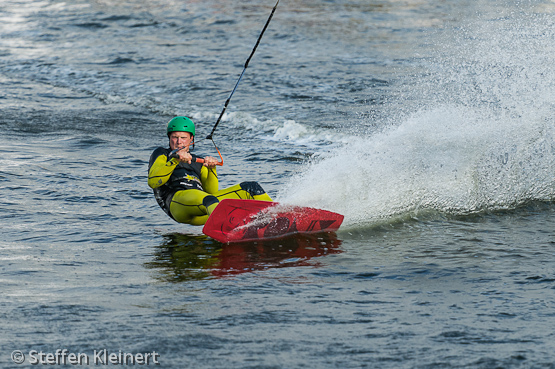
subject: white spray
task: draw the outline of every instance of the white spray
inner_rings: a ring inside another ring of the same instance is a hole
[[[413,216],[432,211],[454,214],[461,214],[511,208],[533,200],[550,201],[555,199],[555,126],[554,122],[555,74],[551,60],[555,50],[553,42],[555,31],[552,18],[535,15],[503,18],[477,23],[440,38],[441,47],[436,48],[436,54],[429,63],[429,75],[419,78],[405,97],[404,110],[411,109],[412,113],[395,111],[390,114],[398,117],[394,126],[368,137],[354,138],[351,143],[308,165],[298,177],[294,177],[278,197],[281,202],[325,208],[344,214],[346,226],[366,225],[400,216]]]

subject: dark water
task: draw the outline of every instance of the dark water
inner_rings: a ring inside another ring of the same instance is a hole
[[[142,354],[155,352],[161,368],[554,368],[555,364],[555,186],[554,71],[552,67],[555,5],[548,1],[282,1],[215,136],[226,163],[219,171],[221,187],[256,179],[278,201],[328,209],[345,214],[345,224],[338,233],[259,243],[224,245],[203,236],[199,228],[174,223],[159,209],[146,183],[147,160],[154,147],[166,144],[165,123],[175,114],[191,115],[202,138],[213,126],[274,3],[152,0],[134,1],[6,1],[0,2],[0,196],[1,368],[29,367],[40,352],[54,356],[58,349],[88,356],[90,366],[103,366],[105,362],[95,362],[95,352]],[[200,140],[194,149],[201,154],[216,154],[208,141]],[[15,349],[25,354],[25,364],[15,364],[11,356]]]

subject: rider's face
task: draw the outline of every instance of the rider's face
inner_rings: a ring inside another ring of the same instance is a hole
[[[169,137],[169,141],[170,147],[173,150],[180,148],[186,148],[188,151],[188,148],[192,141],[193,136],[188,132],[172,132]]]

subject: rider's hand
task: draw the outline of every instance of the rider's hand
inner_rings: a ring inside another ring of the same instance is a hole
[[[181,162],[186,162],[189,164],[191,164],[192,159],[192,155],[188,152],[184,150],[181,150],[176,153],[176,155],[177,159]]]
[[[204,158],[204,162],[203,165],[209,168],[215,168],[216,164],[217,166],[218,161],[217,159],[213,157],[208,156]]]

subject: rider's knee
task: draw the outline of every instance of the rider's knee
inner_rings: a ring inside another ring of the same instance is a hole
[[[250,181],[252,182],[244,182],[240,183],[240,185],[241,189],[251,194],[251,196],[261,195],[265,193],[264,189],[262,188],[258,182]]]

